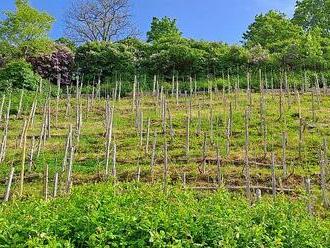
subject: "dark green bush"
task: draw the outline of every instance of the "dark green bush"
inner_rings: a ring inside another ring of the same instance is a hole
[[[20,89],[35,90],[37,87],[41,78],[38,74],[34,73],[30,64],[23,60],[19,60],[17,61],[13,61],[7,64],[4,68],[0,70],[0,90],[6,90],[10,88],[16,89]]]

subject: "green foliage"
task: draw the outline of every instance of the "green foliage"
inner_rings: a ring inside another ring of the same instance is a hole
[[[17,61],[13,61],[7,64],[4,68],[0,70],[0,89],[2,90],[6,90],[11,88],[16,89],[22,89],[35,90],[40,80],[41,79],[39,75],[34,73],[30,64],[23,60],[19,60]]]
[[[147,32],[147,38],[148,42],[151,42],[159,40],[159,39],[172,37],[173,38],[177,38],[181,37],[182,33],[179,30],[176,24],[176,20],[168,17],[164,17],[160,19],[156,17],[154,17],[151,24],[151,30]]]
[[[70,39],[65,37],[62,37],[58,39],[54,42],[57,44],[61,46],[65,46],[70,49],[70,50],[74,52],[75,50],[76,52],[77,47],[75,43],[75,42]]]
[[[330,247],[329,221],[311,217],[307,214],[305,205],[301,200],[291,203],[288,199],[279,197],[275,202],[267,198],[251,207],[244,198],[222,191],[210,195],[184,191],[177,187],[170,187],[168,194],[163,194],[159,185],[153,186],[130,184],[113,186],[109,184],[94,186],[85,186],[76,190],[72,196],[47,202],[43,201],[30,201],[0,206],[0,246],[35,246],[96,247],[265,247]]]
[[[293,23],[297,24],[301,26],[306,30],[311,30],[315,28],[320,28],[323,35],[329,37],[330,33],[330,0],[297,0],[296,7],[293,19]]]
[[[302,38],[300,46],[301,54],[300,58],[302,59],[304,64],[308,67],[310,68],[315,67],[319,67],[326,62],[323,57],[323,47],[322,43],[323,39],[321,35],[321,30],[318,28],[316,28],[305,34]]]
[[[149,66],[154,74],[160,73],[167,76],[171,76],[176,71],[183,75],[188,75],[193,73],[197,73],[200,66],[203,61],[204,52],[203,51],[192,46],[192,41],[182,38],[167,38],[163,38],[154,43],[152,47],[152,53],[150,57]]]
[[[122,43],[98,42],[91,42],[83,45],[78,48],[76,54],[76,63],[79,69],[86,77],[86,79],[92,81],[100,74],[104,77],[112,76],[113,74],[123,72],[123,74],[134,74],[134,52],[131,48],[126,45]]]
[[[243,34],[243,38],[245,41],[245,45],[250,46],[260,45],[264,48],[268,49],[271,53],[278,52],[282,52],[285,47],[292,42],[300,38],[302,30],[299,26],[292,24],[290,20],[283,14],[272,10],[265,14],[266,15],[261,14],[256,16],[255,21],[249,26],[247,31]]]
[[[16,0],[16,11],[6,11],[4,20],[0,22],[0,41],[4,41],[16,48],[20,50],[21,56],[25,56],[29,54],[43,53],[52,49],[52,42],[48,39],[47,35],[51,28],[54,18],[50,16],[44,12],[40,12],[30,6],[28,0]]]
[[[255,22],[250,25],[248,31],[244,34],[245,46],[229,45],[219,42],[209,42],[183,38],[176,25],[176,21],[166,17],[162,19],[154,18],[151,25],[151,29],[148,33],[148,43],[140,40],[131,38],[114,43],[94,43],[85,44],[77,50],[77,63],[79,68],[89,81],[95,80],[102,70],[102,78],[121,78],[132,81],[134,74],[146,75],[151,82],[153,75],[162,75],[168,82],[174,74],[181,77],[194,76],[201,78],[206,78],[211,75],[220,77],[224,71],[240,68],[243,72],[245,68],[271,68],[276,70],[280,68],[300,70],[302,68],[322,70],[326,69],[329,56],[329,39],[322,36],[322,31],[319,27],[304,33],[303,28],[291,22],[284,14],[274,11],[256,16]]]
[[[4,66],[6,63],[7,62],[14,59],[18,57],[19,53],[20,53],[18,49],[10,45],[8,42],[4,41],[0,41],[0,68]]]

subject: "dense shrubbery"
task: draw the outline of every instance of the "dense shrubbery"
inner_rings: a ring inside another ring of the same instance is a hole
[[[120,75],[131,80],[134,74],[147,75],[149,79],[156,75],[161,75],[167,80],[171,79],[173,74],[183,76],[191,75],[200,78],[205,78],[209,75],[219,77],[224,72],[239,70],[244,73],[248,70],[258,70],[259,68],[270,71],[278,71],[282,69],[290,70],[294,71],[306,69],[320,71],[327,71],[326,63],[328,54],[329,45],[322,39],[323,44],[314,37],[309,35],[296,42],[285,45],[281,52],[277,52],[271,53],[269,50],[258,44],[245,47],[215,42],[199,41],[178,37],[173,38],[169,37],[163,38],[152,43],[145,43],[141,41],[135,40],[135,42],[127,41],[123,41],[116,43],[87,43],[78,48],[77,52],[76,61],[81,73],[90,78],[97,77],[102,70],[103,79],[111,76]]]
[[[39,75],[33,72],[31,64],[30,64],[23,60],[17,60],[19,61],[14,61],[10,62],[2,69],[0,69],[0,86],[1,90],[5,90],[9,88],[15,88],[22,89],[35,90],[37,87],[41,78],[40,77]]]
[[[330,247],[330,221],[308,216],[304,201],[296,201],[292,203],[285,198],[280,197],[275,201],[264,199],[251,208],[244,197],[237,196],[221,191],[211,195],[204,195],[175,188],[171,188],[168,194],[163,194],[159,186],[151,187],[147,185],[138,186],[133,184],[113,186],[107,184],[95,186],[86,186],[76,190],[72,196],[50,201],[34,201],[14,203],[16,207],[0,206],[0,246],[48,246],[87,247],[228,247]]]

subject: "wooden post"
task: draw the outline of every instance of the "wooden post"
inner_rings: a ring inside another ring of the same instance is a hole
[[[219,146],[218,143],[216,148],[217,164],[217,182],[219,186],[223,183],[222,179],[221,170],[221,160],[220,155]]]
[[[143,143],[143,113],[141,110],[140,115],[140,145],[142,149]]]
[[[0,109],[0,124],[2,120],[2,116],[5,100],[5,95],[3,95],[1,104]]]
[[[188,115],[186,118],[186,156],[187,160],[189,160],[189,156],[190,144],[190,119]]]
[[[324,152],[321,148],[320,151],[320,163],[319,161],[320,169],[320,181],[322,200],[323,205],[325,208],[329,208],[330,206],[329,197],[328,199],[327,184],[326,173],[325,156]]]
[[[109,174],[109,167],[110,151],[110,147],[112,139],[113,125],[114,107],[111,109],[111,113],[109,115],[110,120],[108,120],[108,126],[106,131],[107,135],[106,140],[106,158],[105,175],[108,176]]]
[[[66,87],[67,93],[66,106],[65,117],[68,118],[70,114],[71,105],[70,101],[71,103],[71,96],[69,90],[69,86]],[[94,92],[93,93],[92,101],[91,105],[93,106]],[[93,92],[94,90],[94,85],[93,87]]]
[[[137,77],[135,74],[134,78],[133,89],[133,97],[132,106],[132,110],[134,113],[136,102],[136,87],[137,81]]]
[[[299,160],[303,159],[302,158],[302,154],[303,140],[303,121],[301,109],[301,102],[299,92],[297,92],[298,107],[299,123],[299,146],[298,150],[299,154]]]
[[[113,157],[112,161],[113,159],[112,163],[113,161],[112,166],[112,176],[115,180],[117,176],[116,163],[116,156],[117,152],[116,148],[116,144],[114,142],[113,147]]]
[[[213,120],[213,108],[211,104],[210,109],[210,140],[213,145],[214,142],[214,135]]]
[[[175,82],[175,76],[173,72],[172,79],[172,83],[171,94],[172,98],[174,96]]]
[[[58,182],[59,174],[60,173],[56,172],[54,178],[54,185],[53,194],[53,198],[56,198],[57,197],[58,189]]]
[[[9,97],[8,107],[7,108],[6,119],[4,131],[3,137],[1,145],[0,158],[0,162],[3,162],[5,158],[7,146],[7,142],[8,132],[10,117],[11,98],[12,97]]]
[[[30,173],[32,171],[33,161],[34,154],[35,144],[35,136],[33,136],[31,140],[31,145],[29,157],[29,169],[28,169]]]
[[[152,92],[154,97],[156,94],[156,85],[157,77],[158,76],[154,75],[153,84],[153,91]]]
[[[176,105],[180,104],[179,103],[179,84],[178,75],[176,78]]]
[[[183,187],[185,190],[186,186],[186,172],[184,172],[183,177]]]
[[[163,190],[165,193],[167,189],[167,185],[168,169],[168,157],[167,148],[168,150],[167,146],[167,142],[165,140],[164,149],[164,159],[163,176]]]
[[[44,198],[46,202],[48,199],[48,186],[49,168],[47,163],[46,165],[44,175]]]
[[[169,121],[170,134],[171,138],[173,138],[175,134],[173,127],[172,118],[172,116],[169,108],[167,105],[167,110]]]
[[[22,88],[21,92],[19,104],[17,112],[17,118],[19,118],[21,114],[22,110],[22,105],[23,99],[24,91]]]
[[[27,127],[27,121],[25,118],[21,133],[20,137],[21,135],[20,140],[19,147],[22,148],[23,141],[24,137]]]
[[[147,156],[149,149],[150,130],[151,120],[149,116],[147,123],[147,134],[146,139],[145,152]]]
[[[50,98],[48,98],[47,103],[47,110],[46,125],[47,123],[46,128],[46,134],[45,138],[50,138],[51,136],[51,113],[50,102]]]
[[[37,99],[37,94],[36,96],[33,103],[30,114],[28,122],[29,123],[29,127],[32,128],[34,126],[35,116],[36,111],[38,102]]]
[[[272,175],[272,192],[274,199],[276,196],[276,181],[275,166],[275,159],[274,150],[272,153],[272,163],[271,167]]]
[[[70,151],[70,157],[68,170],[67,174],[66,187],[66,193],[70,193],[71,192],[72,182],[72,170],[73,164],[74,150],[74,146],[71,146]]]
[[[249,118],[250,118],[248,109],[246,109],[245,112],[245,161],[244,172],[246,187],[246,192],[247,198],[250,203],[252,203],[251,192],[250,172],[249,155]]]
[[[64,172],[66,170],[68,159],[69,150],[72,145],[73,145],[72,143],[73,137],[72,139],[73,131],[72,125],[71,123],[69,127],[69,131],[68,133],[65,147],[65,151],[62,165],[62,171]]]
[[[315,104],[315,100],[314,97],[315,99],[314,91],[312,91],[312,118],[314,123],[316,123],[316,115]]]
[[[119,102],[121,99],[121,93],[122,87],[122,83],[121,78],[119,82],[119,87],[118,98]]]
[[[141,172],[141,168],[139,163],[139,161],[137,166],[138,168],[136,176],[137,182],[140,182]]]
[[[157,133],[158,132],[154,131],[154,138],[153,142],[152,151],[151,161],[150,168],[152,181],[153,183],[154,177],[154,167],[155,163],[156,151],[157,137]]]
[[[203,156],[203,162],[202,173],[205,174],[206,172],[206,158],[207,154],[206,156],[207,150],[207,137],[206,132],[204,132],[203,147],[202,146]]]
[[[55,122],[56,128],[58,125],[58,119],[59,109],[60,93],[61,78],[61,74],[58,74],[57,77],[57,89],[56,104]]]
[[[256,189],[256,200],[259,201],[261,200],[262,194],[261,190],[260,189]]]
[[[20,182],[20,189],[19,194],[21,198],[23,194],[24,179],[25,167],[26,146],[26,134],[24,134],[24,140],[23,144],[22,159],[21,165]]]
[[[231,116],[230,113],[227,119],[226,132],[225,134],[226,138],[226,156],[229,157],[230,151],[230,144],[231,128]]]
[[[283,172],[283,176],[286,177],[287,175],[287,170],[286,153],[287,138],[287,134],[284,130],[282,133],[282,162]]]
[[[308,176],[308,178],[306,178],[305,183],[307,198],[307,209],[310,215],[314,214],[313,213],[313,209],[311,197],[311,180]]]
[[[10,172],[7,185],[6,190],[5,196],[4,198],[4,202],[8,202],[9,200],[11,187],[14,174],[15,169],[16,168],[12,167]]]

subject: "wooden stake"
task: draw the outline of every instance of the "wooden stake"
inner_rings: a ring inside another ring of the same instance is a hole
[[[47,163],[45,167],[44,178],[44,198],[46,202],[48,199],[48,186],[49,168]]]
[[[20,182],[20,187],[19,196],[22,197],[23,195],[24,178],[25,168],[25,164],[26,148],[26,134],[24,134],[24,140],[23,144],[22,159],[21,165]]]
[[[12,167],[10,172],[9,174],[8,181],[6,189],[5,197],[4,198],[4,202],[8,202],[9,201],[11,188],[13,178],[15,169],[16,168]]]
[[[54,185],[53,194],[53,198],[56,198],[57,197],[58,189],[58,182],[59,174],[60,173],[56,172],[54,178]]]

